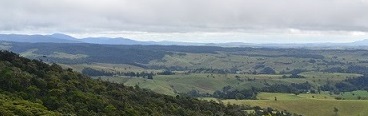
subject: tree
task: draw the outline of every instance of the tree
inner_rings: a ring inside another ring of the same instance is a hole
[[[147,78],[148,79],[153,79],[153,74],[149,74]]]
[[[236,100],[240,100],[245,98],[245,96],[244,95],[240,93],[236,93],[235,98]]]
[[[339,112],[338,108],[334,107],[334,110],[333,111],[335,112],[335,116],[338,116],[338,110]]]
[[[268,67],[264,68],[264,69],[260,71],[260,74],[274,74],[277,72],[275,70],[269,67]]]
[[[165,70],[162,72],[157,74],[160,75],[174,75],[175,73],[170,70]]]

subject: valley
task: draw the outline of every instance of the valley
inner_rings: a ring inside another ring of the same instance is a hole
[[[205,100],[209,99],[226,104],[231,104],[257,106],[264,108],[270,107],[280,111],[288,111],[306,116],[315,115],[322,111],[324,115],[334,115],[333,108],[339,108],[338,114],[347,115],[350,111],[354,111],[354,115],[366,114],[360,110],[368,107],[365,105],[368,99],[367,87],[365,83],[368,66],[368,50],[347,48],[343,49],[315,49],[293,48],[246,48],[241,47],[229,48],[205,46],[184,46],[128,45],[107,45],[76,43],[77,44],[45,43],[27,43],[7,42],[2,44],[2,48],[16,52],[25,57],[39,60],[51,63],[57,63],[65,69],[70,69],[90,76],[94,79],[123,84],[127,86],[136,87],[150,90],[154,92],[171,96],[188,96]],[[311,109],[307,111],[301,109]]]

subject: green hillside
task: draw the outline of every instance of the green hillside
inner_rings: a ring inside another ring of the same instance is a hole
[[[158,94],[147,90],[125,86],[121,84],[111,83],[92,79],[81,74],[74,72],[70,69],[64,70],[60,66],[55,64],[49,65],[36,60],[30,60],[13,53],[5,51],[0,51],[0,58],[0,115],[83,115],[158,115],[244,115],[247,113],[241,110],[252,109],[251,107],[227,106],[213,102],[207,102],[185,97],[178,96],[174,97]]]
[[[159,93],[170,95],[175,95],[181,93],[186,93],[194,90],[200,93],[204,93],[213,94],[217,90],[222,90],[226,86],[230,86],[239,89],[251,89],[252,87],[259,88],[265,87],[276,84],[280,84],[289,85],[293,83],[300,83],[309,82],[315,89],[322,85],[326,84],[327,82],[334,83],[339,82],[343,80],[347,77],[357,77],[362,76],[358,74],[342,73],[331,73],[309,72],[299,74],[305,76],[305,78],[282,78],[283,75],[268,75],[238,74],[205,74],[207,73],[199,74],[188,74],[166,75],[157,75],[153,77],[153,79],[140,78],[134,77],[134,78],[118,76],[112,77],[101,77],[101,79],[106,80],[112,82],[123,83],[128,86],[133,86],[137,85],[143,88],[147,88]]]
[[[303,115],[304,116],[335,116],[334,108],[337,108],[338,110],[337,114],[340,116],[365,116],[368,112],[366,109],[368,109],[368,100],[337,100],[327,94],[304,94],[296,95],[292,94],[274,93],[260,93],[257,97],[263,100],[224,100],[221,102],[228,103],[233,103],[241,105],[241,104],[254,105],[256,104],[262,107],[270,107],[274,108],[278,110],[285,110]],[[278,99],[275,102],[275,96]]]
[[[18,57],[11,59],[4,58],[0,63],[1,95],[4,99],[13,98],[8,104],[23,102],[20,108],[29,106],[44,113],[64,114],[69,112],[73,114],[104,115],[109,112],[128,115],[149,115],[153,113],[175,115],[182,113],[188,115],[199,114],[204,115],[245,113],[244,110],[255,110],[251,107],[234,106],[236,110],[229,109],[224,105],[205,102],[183,96],[219,99],[243,105],[259,106],[263,108],[270,107],[280,110],[286,110],[307,115],[314,115],[318,112],[322,112],[326,115],[331,115],[334,106],[339,109],[341,114],[348,114],[347,111],[354,111],[353,115],[365,114],[360,108],[367,108],[363,105],[368,98],[368,58],[368,50],[364,49],[309,49],[297,48],[293,49],[281,48],[213,47],[209,46],[179,46],[109,45],[87,44],[33,43],[0,42],[0,48],[14,51],[22,56],[35,60],[30,60]],[[319,109],[309,113],[301,108],[310,108],[317,104]],[[360,104],[359,108],[348,109],[353,103]],[[298,102],[309,105],[299,107],[293,102]],[[7,105],[3,109],[14,111],[11,105]],[[221,110],[209,108],[210,107],[221,107]],[[276,95],[279,102],[273,102]],[[90,75],[94,80],[84,75]],[[53,65],[49,66],[41,61]],[[107,109],[114,109],[114,111],[107,111]]]

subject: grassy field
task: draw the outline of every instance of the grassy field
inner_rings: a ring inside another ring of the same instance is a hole
[[[87,58],[88,56],[89,55],[79,54],[71,54],[60,52],[55,52],[52,54],[48,56],[51,57],[58,58],[67,59],[71,59],[71,60],[83,58]]]
[[[287,70],[297,69],[306,69],[304,68],[312,69],[313,65],[305,61],[310,59],[302,58],[277,57],[273,58],[257,57],[249,56],[235,55],[224,53],[213,54],[207,53],[206,54],[186,53],[186,55],[167,55],[161,60],[154,60],[149,63],[149,65],[156,66],[163,66],[167,67],[174,66],[188,67],[191,69],[205,68],[224,69],[230,69],[236,67],[242,72],[249,73],[249,70],[254,70],[254,67],[260,63],[273,68],[278,72],[283,70]],[[280,65],[280,63],[291,63],[287,65]],[[262,68],[256,69],[258,71]]]
[[[273,68],[278,73],[283,71],[287,72],[296,69],[300,69],[308,71],[318,71],[334,67],[338,67],[345,68],[350,65],[356,65],[367,66],[367,63],[362,63],[359,61],[367,61],[368,59],[364,56],[365,52],[363,51],[350,52],[328,51],[321,51],[318,53],[309,53],[312,54],[316,54],[320,55],[324,57],[323,59],[317,59],[305,57],[293,57],[281,56],[286,53],[279,51],[274,51],[254,50],[256,51],[238,52],[233,53],[231,52],[227,52],[207,53],[185,53],[185,55],[180,54],[176,54],[166,55],[163,59],[159,59],[151,61],[147,66],[157,66],[170,67],[175,66],[186,67],[189,69],[207,68],[220,69],[228,69],[237,68],[242,73],[250,73],[251,71],[255,71],[259,72],[262,68],[254,68],[258,65],[262,65]],[[310,62],[312,60],[315,62]]]
[[[326,81],[335,82],[341,81],[347,77],[355,77],[360,75],[355,74],[337,73],[324,73],[322,74],[309,72],[302,75],[307,77],[305,78],[298,79],[290,78],[282,78],[282,75],[262,75],[240,74],[192,74],[160,75],[154,76],[153,80],[143,78],[115,76],[116,77],[103,77],[103,79],[113,82],[122,83],[129,86],[133,86],[137,85],[143,88],[150,89],[157,92],[170,95],[174,95],[177,93],[185,93],[190,91],[195,90],[201,93],[207,93],[211,94],[217,90],[222,90],[223,87],[227,86],[231,86],[238,89],[250,89],[251,87],[255,87],[260,88],[266,86],[266,84],[280,84],[301,83],[308,82],[314,85],[318,86],[322,84],[326,83]]]
[[[368,100],[368,91],[364,91],[360,90],[360,91],[344,92],[340,93],[341,94],[337,96],[340,97],[346,100],[360,100],[358,99],[364,100]]]
[[[296,95],[292,94],[274,93],[262,93],[257,96],[260,100],[222,100],[223,103],[239,104],[255,106],[259,106],[264,108],[271,107],[280,111],[286,110],[295,113],[301,114],[305,116],[333,116],[336,114],[333,111],[335,107],[338,109],[338,116],[365,116],[368,112],[368,100],[336,100],[331,96],[327,94],[304,94]],[[275,96],[278,99],[275,102]],[[315,96],[314,98],[310,96]]]

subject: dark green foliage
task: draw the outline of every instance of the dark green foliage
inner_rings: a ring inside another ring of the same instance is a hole
[[[365,75],[360,77],[354,78],[349,78],[345,80],[342,82],[336,83],[335,86],[333,86],[329,88],[325,88],[323,89],[327,90],[331,91],[335,89],[335,88],[341,91],[347,91],[364,90],[368,90],[368,76]],[[326,84],[325,86],[327,86]]]
[[[318,62],[314,59],[311,59],[307,61],[310,63],[314,63]]]
[[[90,76],[112,76],[115,74],[108,72],[94,69],[87,67],[89,68],[84,68],[82,71],[82,73],[87,75]]]
[[[323,70],[325,72],[331,72],[346,73],[351,73],[364,74],[368,74],[368,67],[364,66],[355,66],[351,65],[353,66],[349,66],[345,69],[344,69],[340,67],[334,67]]]
[[[165,70],[159,73],[156,74],[160,75],[174,75],[175,73],[170,70]]]
[[[141,73],[137,72],[109,72],[101,70],[97,70],[92,68],[87,67],[89,68],[85,68],[82,70],[82,74],[84,74],[90,76],[116,76],[114,75],[119,76],[123,76],[136,77],[140,77],[149,79],[153,79],[154,74],[155,75],[152,71],[151,73],[145,72],[139,72]],[[168,74],[168,72],[164,72],[164,74],[168,75],[175,74],[170,71]]]
[[[45,107],[41,104],[19,99],[13,98],[15,97],[10,97],[3,94],[0,94],[0,115],[3,116],[8,116],[15,115],[24,116],[43,115],[51,115],[55,116],[60,115],[62,114],[56,112],[50,111],[48,111],[46,107]]]
[[[258,92],[258,90],[254,89],[256,88],[253,88],[249,90],[243,89],[244,90],[239,90],[234,88],[230,86],[225,86],[222,91],[216,91],[213,93],[213,97],[223,99],[255,99]]]
[[[288,73],[292,74],[297,75],[305,71],[301,69],[294,69]]]
[[[362,66],[350,66],[348,67],[346,72],[351,73],[366,74],[368,74],[368,67]]]
[[[304,93],[310,91],[308,90],[312,90],[312,85],[308,82],[304,82],[306,83],[293,83],[289,85],[280,84],[276,84],[266,87],[263,88],[259,91],[266,92],[271,92],[288,93]]]
[[[204,73],[219,74],[223,74],[234,73],[238,70],[234,70],[220,69],[205,68],[199,68],[197,69],[189,70],[188,73]]]
[[[259,88],[252,87],[251,89],[237,89],[230,86],[224,86],[222,90],[218,90],[216,91],[212,94],[202,94],[195,90],[193,90],[187,93],[183,94],[184,95],[195,97],[212,97],[222,99],[256,99],[256,97],[259,92],[263,92],[282,93],[295,93],[293,94],[306,93],[312,91],[316,91],[313,87],[309,82],[306,82],[302,83],[291,83],[290,85],[282,84],[277,84],[269,85],[265,87]]]
[[[348,78],[345,80],[341,82],[337,83],[333,85],[334,84],[329,84],[329,83],[325,85],[321,86],[321,90],[335,92],[333,93],[337,93],[340,91],[346,92],[347,91],[364,90],[368,90],[368,67],[362,66],[349,66],[346,71],[346,72],[353,73],[363,74],[363,76],[354,78]]]
[[[328,72],[332,73],[341,72],[346,72],[343,68],[339,67],[331,67],[333,68],[329,68],[322,71],[324,72]]]
[[[259,72],[261,74],[274,74],[277,72],[275,70],[269,67],[266,67]]]
[[[57,115],[60,113],[66,115],[154,115],[219,115],[223,114],[228,115],[246,115],[245,109],[252,109],[248,107],[242,107],[234,105],[227,106],[213,102],[208,102],[186,97],[175,97],[158,94],[147,90],[125,86],[121,84],[111,83],[98,80],[94,80],[81,74],[69,70],[65,70],[56,64],[48,65],[39,61],[26,59],[19,56],[13,53],[5,51],[0,51],[0,95],[9,96],[9,99],[0,97],[0,111],[1,115],[26,115],[30,114],[39,115]]]
[[[287,78],[305,78],[305,77],[298,74],[292,73],[294,74],[292,74]]]
[[[263,64],[256,64],[254,67],[254,69],[264,68],[266,66]]]

